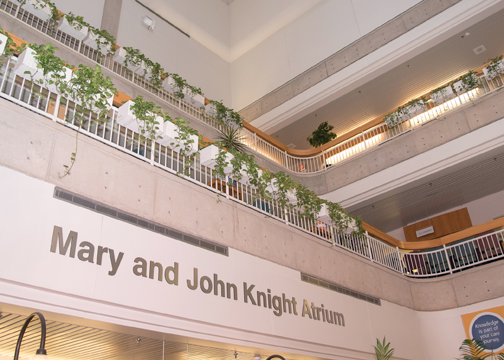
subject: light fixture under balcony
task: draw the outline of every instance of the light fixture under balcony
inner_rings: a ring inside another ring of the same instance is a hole
[[[34,312],[27,318],[19,334],[15,350],[14,356],[14,360],[19,360],[19,354],[23,337],[26,330],[28,326],[31,321],[35,316],[39,317],[40,321],[40,326],[41,336],[39,349],[36,352],[35,356],[30,360],[49,360],[47,353],[45,349],[46,329],[46,322],[44,316],[38,312]]]

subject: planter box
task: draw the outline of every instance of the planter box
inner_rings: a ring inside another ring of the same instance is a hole
[[[41,1],[33,0],[26,0],[26,2],[22,7],[25,11],[29,12],[37,17],[43,21],[46,21],[50,19],[52,15],[50,6],[49,5],[40,0]]]
[[[456,93],[459,95],[463,93],[467,92],[475,88],[477,88],[477,86],[472,88],[468,88],[463,82],[463,80],[459,80],[453,84],[453,88],[454,88]],[[475,75],[473,74],[472,73],[472,77],[477,83],[477,79]]]
[[[134,105],[134,101],[129,100],[125,103],[118,109],[117,114],[116,122],[121,125],[135,132],[139,132],[137,119],[133,113],[130,107]],[[159,124],[160,129],[156,133],[156,135],[161,136],[164,134],[164,129],[163,118],[157,115],[156,120]]]
[[[442,90],[437,92],[433,94],[431,94],[431,99],[435,106],[440,105],[445,102],[457,96],[455,95],[451,86],[447,86],[442,89]]]
[[[205,106],[205,114],[210,117],[215,117],[216,115],[216,110],[214,105],[210,103],[206,105]]]
[[[190,104],[197,108],[199,108],[204,107],[205,99],[202,95],[198,94],[196,94],[193,96],[187,93],[185,93],[184,97],[184,101],[185,101]]]
[[[424,104],[422,100],[420,102],[407,108],[408,112],[407,114],[403,114],[399,117],[402,121],[406,121],[426,111],[427,109],[426,105]]]
[[[166,121],[163,125],[163,132],[161,135],[161,139],[158,140],[158,143],[168,147],[177,152],[180,153],[182,147],[177,144],[177,140],[174,138],[178,136],[177,130],[177,126],[170,121]],[[191,135],[190,138],[193,142],[190,149],[186,155],[190,155],[198,151],[198,143],[199,139],[197,135]]]
[[[97,41],[103,42],[106,40],[101,36],[99,35],[95,35],[92,31],[88,31],[88,35],[82,40],[83,43],[93,49],[98,51],[98,46]],[[111,53],[112,49],[112,45],[101,45],[99,51],[104,54],[110,51]]]
[[[163,80],[163,88],[172,94],[174,93],[174,88],[173,86],[174,82],[172,78],[170,77],[168,77]]]
[[[81,41],[87,36],[88,32],[88,27],[84,26],[79,30],[77,30],[75,26],[70,24],[64,15],[60,20],[58,26],[58,30],[59,30],[67,34],[80,41]]]
[[[271,193],[275,193],[278,192],[279,188],[277,184],[277,179],[273,179],[270,185],[268,185],[265,189]],[[293,204],[293,205],[297,204],[297,199],[296,192],[291,190],[288,190],[286,194],[286,195],[289,200],[289,202]]]
[[[488,67],[485,68],[484,67],[483,72],[485,76],[488,80],[492,80],[502,74],[504,74],[504,60],[500,60],[497,64],[495,71],[489,71]]]
[[[0,55],[3,55],[7,42],[8,39],[6,35],[0,34]]]
[[[214,145],[210,145],[200,151],[200,161],[201,165],[214,169],[216,164],[215,158],[216,159],[219,153],[219,148]],[[224,169],[224,173],[228,174],[232,172],[233,168],[230,162],[234,158],[232,154],[226,152],[226,160],[229,164]]]
[[[317,217],[318,220],[324,223],[334,225],[329,215],[329,211],[327,205],[323,203],[320,211]],[[348,228],[343,231],[339,231],[346,234],[350,234],[354,231],[358,230],[356,222],[352,219],[351,223],[349,224]]]
[[[139,66],[130,64],[129,63],[127,67],[125,64],[125,63],[127,52],[124,48],[119,48],[115,53],[114,57],[114,61],[118,62],[119,63],[123,66],[124,66],[128,69],[133,72],[136,72]]]

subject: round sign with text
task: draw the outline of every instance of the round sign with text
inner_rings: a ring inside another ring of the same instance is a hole
[[[504,349],[504,319],[498,314],[487,312],[476,315],[470,324],[470,334],[471,338],[481,341],[486,347],[488,352],[492,351],[497,352]]]

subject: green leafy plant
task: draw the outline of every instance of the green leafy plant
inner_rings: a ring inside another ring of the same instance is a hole
[[[492,62],[486,67],[488,75],[488,78],[492,80],[498,77],[502,74],[504,74],[504,65],[502,62],[503,56],[501,55],[497,57],[488,61]]]
[[[327,122],[322,122],[314,132],[312,132],[312,136],[307,138],[307,139],[312,146],[316,148],[336,138],[337,134],[331,132],[334,128],[334,126],[328,124]]]
[[[239,128],[243,127],[243,119],[238,113],[231,109],[226,107],[222,102],[223,101],[210,100],[210,104],[214,107],[215,111],[213,116],[221,125],[225,125],[234,128]]]
[[[478,87],[479,85],[477,76],[475,72],[471,70],[466,74],[462,76],[458,79],[453,82],[452,86],[455,91],[459,94],[466,92]]]
[[[154,62],[150,68],[150,76],[149,81],[154,88],[158,89],[162,87],[164,70],[159,63],[155,63]]]
[[[345,231],[350,228],[353,229],[352,234],[355,235],[362,235],[364,232],[362,225],[362,220],[360,217],[351,215],[346,212],[339,204],[330,202],[325,200],[324,202],[328,208],[329,215],[334,226],[341,231]]]
[[[98,51],[102,53],[101,49],[104,48],[107,50],[107,54],[113,54],[115,51],[115,45],[116,39],[110,34],[105,30],[101,30],[93,27],[88,28],[96,37],[95,41],[96,41]]]
[[[3,55],[7,57],[12,56],[16,53],[15,52],[16,45],[9,33],[0,28],[0,33],[6,36],[7,38]]]
[[[181,77],[177,74],[168,74],[173,81],[172,85],[174,90],[174,94],[177,98],[182,99],[184,98],[185,94],[187,94],[191,96],[195,96],[196,94],[203,95],[201,89],[188,84],[186,80]]]
[[[389,114],[384,117],[384,121],[386,125],[389,129],[392,129],[396,127],[401,123],[403,122],[402,118],[400,113],[394,112]]]
[[[504,354],[497,354],[499,355],[494,354],[493,350],[489,350],[484,344],[481,340],[471,339],[465,339],[462,343],[461,347],[459,349],[462,353],[462,357],[458,360],[474,360],[493,359],[504,360]]]
[[[70,13],[64,15],[69,24],[75,28],[76,30],[80,30],[84,27],[90,28],[91,27],[89,23],[85,22],[83,17],[82,16],[78,16],[72,13],[72,12],[68,12]]]
[[[246,149],[245,145],[242,141],[243,137],[240,133],[239,129],[226,128],[221,130],[217,138],[217,142],[218,141],[229,151],[237,153],[244,153]]]
[[[133,47],[123,47],[126,52],[124,63],[125,66],[133,66],[137,67],[141,65],[142,59],[140,50],[132,48]]]
[[[67,68],[62,60],[55,55],[55,51],[59,48],[53,47],[51,43],[39,45],[31,43],[26,46],[35,51],[35,56],[34,54],[37,64],[37,70],[32,73],[28,71],[27,72],[30,76],[33,82],[46,87],[49,85],[56,84],[57,88],[65,78],[66,74],[65,72]],[[34,78],[39,74],[43,77],[37,80]]]
[[[159,134],[160,124],[157,117],[161,117],[163,122],[172,119],[163,112],[162,108],[158,106],[153,102],[145,101],[141,95],[139,95],[134,99],[134,103],[131,107],[131,110],[136,120],[138,128],[138,132],[140,136],[140,140],[150,144],[154,141],[160,138]]]
[[[391,358],[394,353],[394,349],[390,347],[390,342],[386,344],[385,345],[386,341],[385,336],[382,343],[378,338],[377,341],[377,345],[375,346],[374,347],[377,360],[387,360]]]
[[[108,120],[107,116],[110,110],[108,99],[118,93],[109,77],[104,77],[100,67],[97,64],[94,68],[80,64],[74,72],[73,76],[69,82],[63,82],[59,83],[58,90],[63,97],[73,101],[79,105],[74,114],[74,122],[78,127],[76,134],[76,147],[70,158],[70,165],[64,165],[65,169],[63,174],[58,173],[59,178],[63,178],[69,174],[75,163],[77,155],[77,148],[79,131],[87,114],[90,110],[95,116],[95,121],[100,125]]]
[[[197,131],[189,126],[189,122],[183,118],[175,118],[174,122],[177,127],[176,131],[177,135],[175,138],[175,143],[170,144],[173,146],[178,146],[180,155],[185,156],[184,168],[183,173],[186,174],[188,170],[192,165],[197,154],[197,152],[190,154],[192,147],[193,149],[194,140],[190,137],[195,135],[198,136],[198,140],[201,140],[201,136],[199,136]],[[167,120],[171,122],[171,119]]]

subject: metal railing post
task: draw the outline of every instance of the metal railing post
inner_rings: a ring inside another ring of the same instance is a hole
[[[254,133],[254,143],[255,151],[257,151],[257,135],[258,134]]]
[[[446,256],[447,262],[450,272],[450,274],[453,274],[453,271],[450,263],[450,259],[448,254],[447,249],[445,244],[443,244],[443,250]]]
[[[404,274],[404,266],[402,264],[401,254],[398,247],[396,245],[396,253],[397,255],[400,268],[402,274]]]
[[[286,150],[284,151],[285,155],[285,167],[288,168],[288,155]]]
[[[368,233],[366,230],[365,234],[367,242],[369,254],[369,257],[372,262],[374,262],[374,261],[371,249],[371,245],[369,239]]]
[[[55,103],[55,107],[53,121],[56,122],[57,122],[57,120],[59,109],[61,97],[61,95],[57,94],[56,100]]]
[[[365,151],[369,150],[367,148],[366,140],[365,139],[365,135],[363,131],[362,132],[363,141],[365,146]]]

